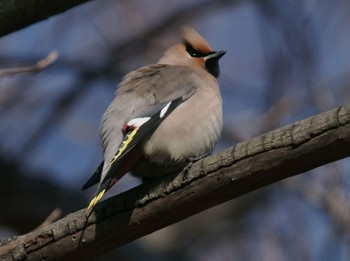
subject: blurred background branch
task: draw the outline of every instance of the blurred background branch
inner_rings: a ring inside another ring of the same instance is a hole
[[[58,53],[55,51],[53,51],[49,53],[49,54],[46,58],[39,61],[35,64],[31,66],[20,67],[16,68],[8,68],[0,69],[0,77],[2,77],[15,74],[24,73],[31,73],[40,71],[44,69],[54,62],[57,58],[58,57]]]
[[[78,0],[56,1],[25,0],[0,0],[0,37],[10,33],[21,29],[30,25],[34,23],[48,18],[54,15],[65,11],[78,5],[90,1],[88,0]]]

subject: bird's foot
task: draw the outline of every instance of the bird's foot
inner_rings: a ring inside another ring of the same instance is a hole
[[[187,158],[187,165],[184,167],[183,172],[183,180],[186,180],[187,178],[188,173],[193,164],[198,161],[208,156],[209,154],[207,153],[200,156],[196,157],[191,157]]]

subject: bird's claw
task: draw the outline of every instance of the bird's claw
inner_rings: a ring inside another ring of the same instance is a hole
[[[187,178],[188,173],[193,164],[198,161],[208,156],[209,154],[205,153],[207,154],[200,155],[202,156],[195,157],[191,157],[187,158],[187,164],[183,169],[183,180],[186,180]]]

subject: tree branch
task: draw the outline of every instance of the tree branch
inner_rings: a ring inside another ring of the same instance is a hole
[[[10,68],[0,69],[0,78],[6,76],[23,73],[31,73],[40,71],[46,68],[54,62],[55,62],[58,56],[58,52],[56,51],[51,51],[45,59],[40,60],[35,64],[31,66],[27,66],[14,68]]]
[[[240,143],[222,152],[204,159],[194,164],[186,176],[182,173],[166,176],[141,185],[98,204],[93,213],[89,217],[86,209],[79,210],[45,228],[12,239],[4,240],[0,244],[0,257],[4,260],[19,260],[24,257],[33,260],[57,258],[67,259],[80,258],[92,258],[109,250],[129,242],[186,218],[199,212],[272,183],[309,170],[322,165],[350,156],[350,104],[269,132],[245,142]]]
[[[0,0],[0,37],[23,28],[32,24],[39,21],[46,19],[51,16],[58,14],[74,7],[80,4],[87,2],[91,0],[76,0],[54,1],[30,0]]]

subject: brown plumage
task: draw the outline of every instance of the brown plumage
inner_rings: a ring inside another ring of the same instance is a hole
[[[148,177],[164,175],[184,168],[188,158],[198,157],[211,152],[220,136],[222,125],[222,102],[216,78],[219,74],[218,60],[224,55],[224,51],[214,52],[207,41],[192,28],[184,26],[182,36],[183,42],[168,49],[160,59],[157,64],[145,66],[126,75],[119,86],[114,99],[105,113],[101,125],[101,135],[104,152],[104,163],[100,167],[83,187],[85,189],[99,182],[99,187],[95,197],[88,207],[94,206],[104,193],[128,171],[139,177]]]

